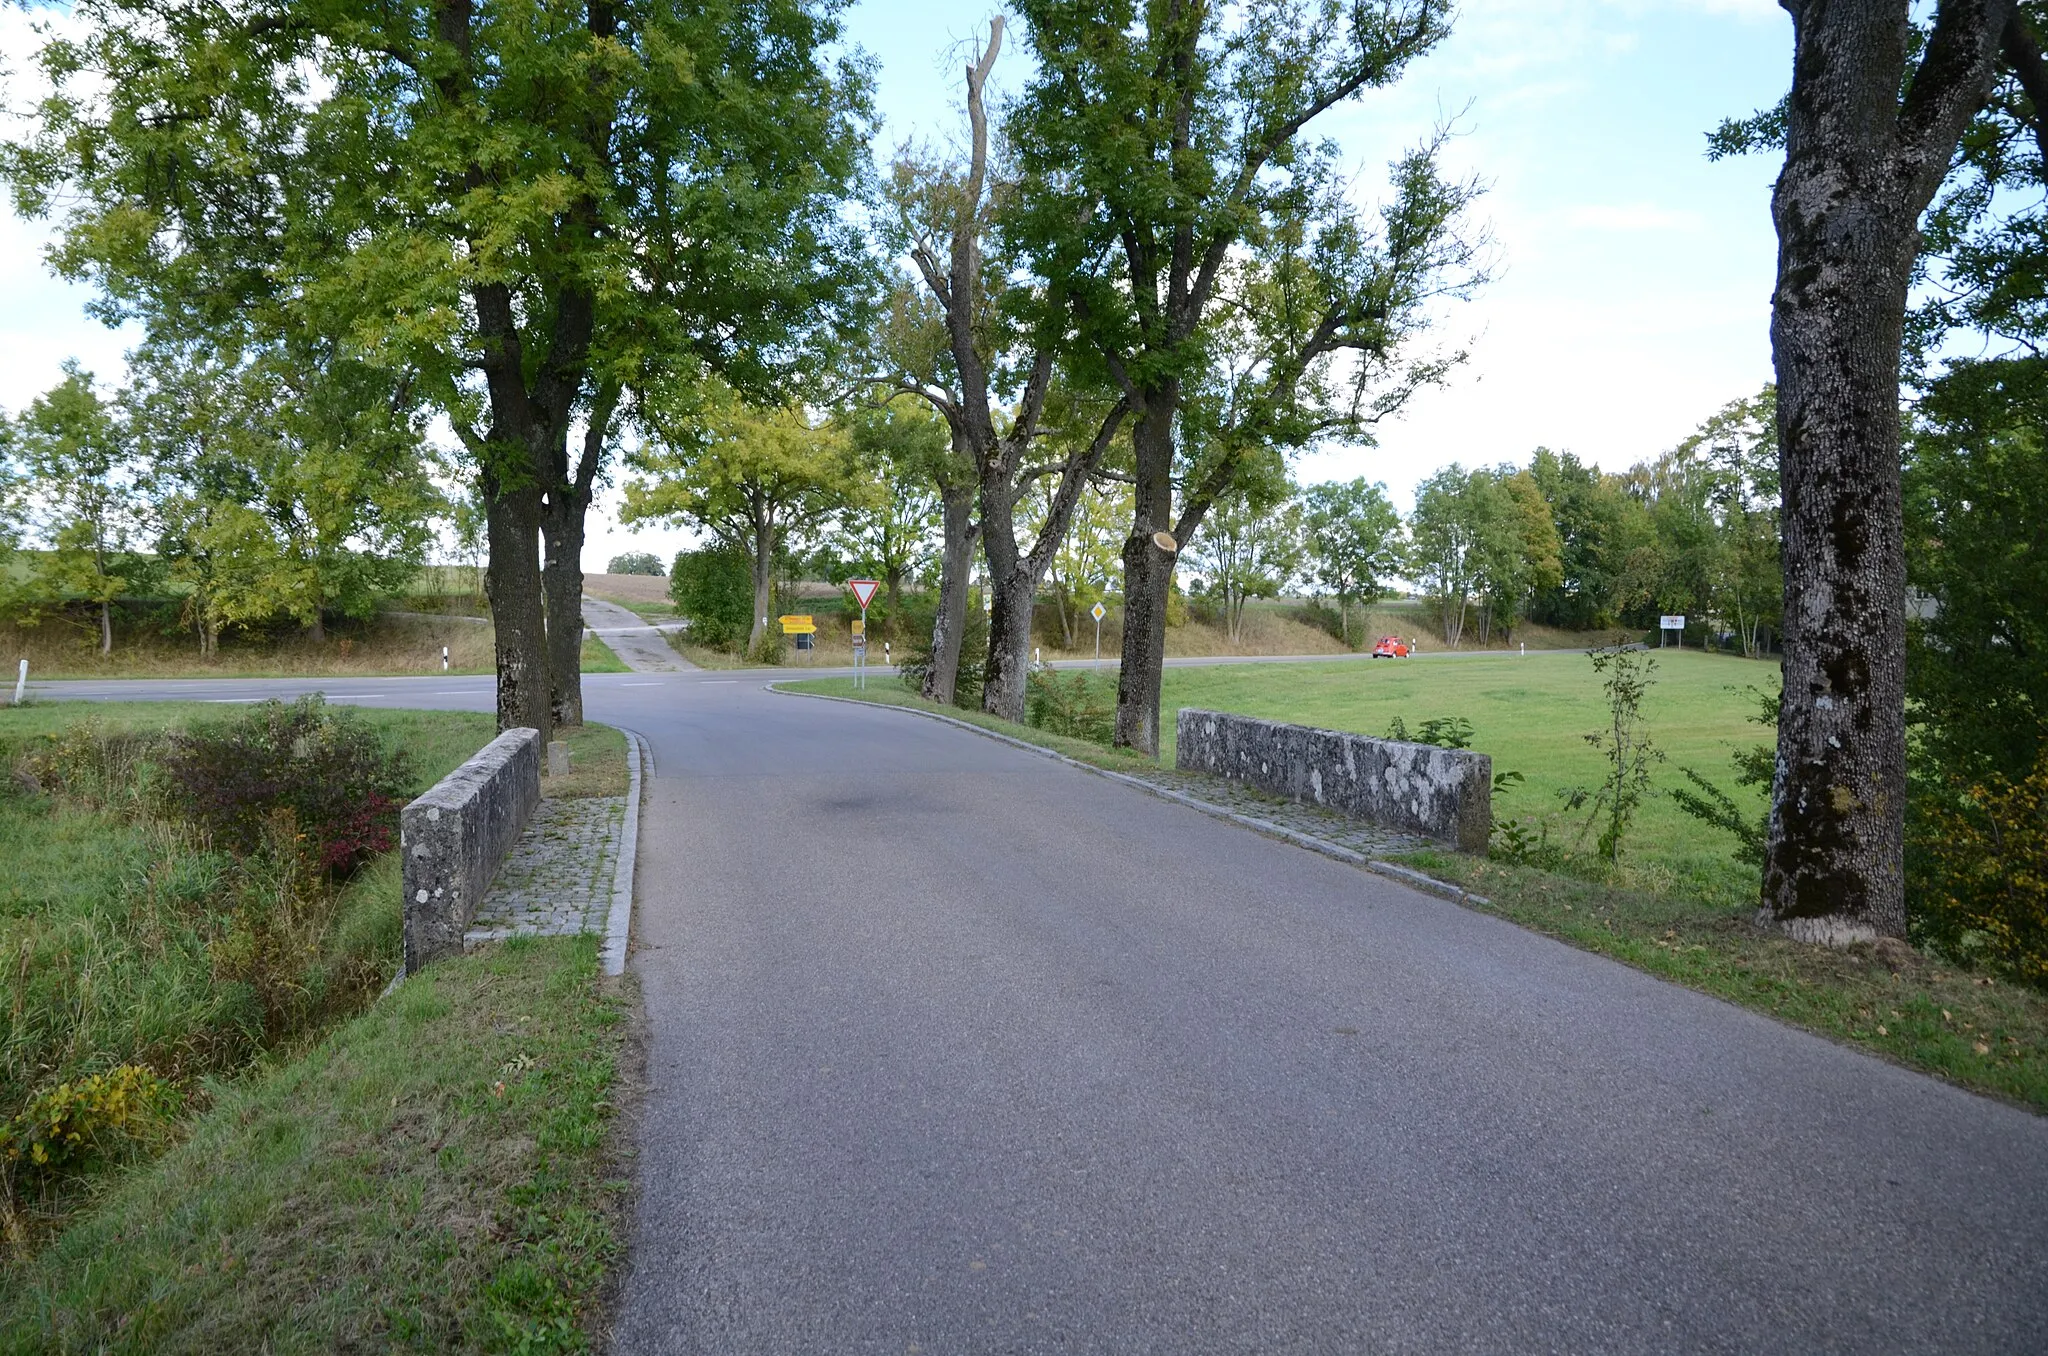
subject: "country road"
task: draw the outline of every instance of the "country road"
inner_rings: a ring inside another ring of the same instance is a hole
[[[2048,1327],[2048,1123],[1385,880],[912,713],[770,694],[756,673],[591,675],[587,711],[646,736],[655,760],[642,818],[633,964],[645,993],[650,1043],[637,1207],[616,1342],[620,1352],[2038,1351]],[[41,694],[241,701],[317,688],[362,704],[489,709],[489,679],[420,679],[48,685]]]

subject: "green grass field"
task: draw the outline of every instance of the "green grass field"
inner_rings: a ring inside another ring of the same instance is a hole
[[[1172,763],[1174,713],[1183,707],[1212,709],[1331,729],[1383,735],[1397,716],[1412,730],[1425,719],[1463,716],[1473,724],[1472,747],[1491,756],[1495,772],[1520,771],[1526,781],[1496,798],[1495,814],[1503,818],[1552,817],[1552,836],[1569,847],[1585,817],[1564,815],[1557,792],[1569,786],[1597,784],[1604,773],[1600,754],[1583,737],[1608,722],[1608,705],[1590,661],[1584,654],[1531,652],[1527,657],[1510,655],[1292,666],[1222,666],[1167,669],[1162,698],[1162,760]],[[1678,767],[1695,767],[1748,808],[1762,813],[1763,796],[1735,785],[1729,756],[1736,747],[1771,742],[1771,732],[1746,720],[1757,708],[1748,687],[1776,689],[1777,665],[1672,649],[1656,655],[1656,680],[1643,705],[1647,734],[1669,759],[1655,771],[1658,787],[1686,786]],[[1622,849],[1622,862],[1638,872],[1661,873],[1730,901],[1753,897],[1753,875],[1733,859],[1733,840],[1686,816],[1667,795],[1650,798]]]

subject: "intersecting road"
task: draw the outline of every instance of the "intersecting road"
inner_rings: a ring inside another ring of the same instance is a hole
[[[2042,1351],[2048,1337],[2048,1123],[1447,903],[1062,765],[905,712],[775,696],[753,674],[592,675],[588,712],[646,735],[656,763],[643,812],[634,958],[650,1022],[650,1085],[641,1121],[640,1190],[616,1344],[622,1352]],[[324,685],[337,701],[489,709],[487,678],[79,686],[72,694],[247,700]]]

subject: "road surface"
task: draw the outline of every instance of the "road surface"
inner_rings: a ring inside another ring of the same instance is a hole
[[[586,678],[589,714],[645,734],[656,760],[642,825],[633,963],[647,1000],[651,1066],[617,1350],[655,1352],[2041,1351],[2048,1328],[2048,1123],[1382,879],[914,714],[767,694],[755,676],[696,673]],[[488,679],[333,682],[336,699],[488,709]],[[215,683],[207,701],[257,696]]]

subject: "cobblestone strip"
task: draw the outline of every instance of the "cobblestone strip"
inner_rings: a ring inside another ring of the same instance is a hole
[[[464,938],[466,948],[516,935],[564,936],[591,933],[605,936],[604,963],[608,975],[622,972],[629,928],[643,744],[637,735],[628,732],[629,791],[627,796],[543,799],[518,843],[508,856]]]
[[[935,712],[880,703],[859,702],[937,720],[1127,785],[1336,859],[1403,881],[1415,888],[1459,902],[1487,905],[1488,899],[1383,858],[1387,855],[1432,846],[1428,840],[1360,821],[1322,807],[1289,801],[1223,778],[1162,768],[1144,772],[1110,771],[1039,745]],[[771,683],[768,690],[819,700],[854,702],[858,699],[789,691]]]

